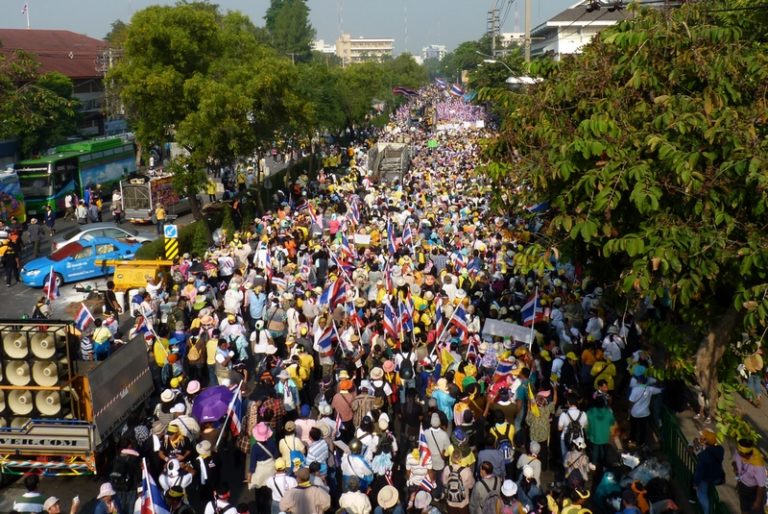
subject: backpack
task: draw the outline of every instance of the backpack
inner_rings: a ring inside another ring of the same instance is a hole
[[[132,489],[131,484],[131,477],[130,460],[128,456],[118,455],[113,465],[112,470],[109,475],[109,481],[117,491],[128,491]]]
[[[404,380],[410,380],[414,378],[413,362],[410,359],[410,353],[409,351],[403,360],[400,365],[399,376]]]
[[[501,453],[505,465],[513,463],[514,457],[514,447],[511,440],[510,431],[515,426],[511,424],[507,424],[507,430],[503,433],[499,433],[495,426],[492,430],[496,438],[497,447]]]
[[[571,417],[567,410],[565,415],[569,418],[569,422],[564,431],[564,441],[567,449],[570,449],[573,441],[580,437],[586,440],[583,426],[581,425],[580,420],[582,415],[581,411],[575,419]]]
[[[481,514],[499,514],[500,510],[501,497],[497,491],[491,490],[484,499],[482,503],[481,510]]]
[[[460,467],[457,469],[451,466],[449,475],[445,485],[445,492],[447,497],[447,501],[451,503],[463,503],[466,499],[466,493],[461,475],[461,471],[466,468]]]
[[[494,477],[494,488],[492,489],[488,487],[487,483],[481,479],[480,484],[486,489],[487,493],[481,504],[481,514],[498,514],[501,510],[501,497],[496,489],[498,477]]]
[[[294,472],[303,466],[305,462],[305,456],[303,452],[295,448],[298,437],[294,435],[293,444],[294,448],[290,450],[289,454],[290,464],[290,471]],[[295,464],[298,459],[299,463]],[[287,446],[287,440],[286,443]]]
[[[187,353],[187,357],[189,361],[197,361],[201,359],[202,353],[197,343],[191,345]]]

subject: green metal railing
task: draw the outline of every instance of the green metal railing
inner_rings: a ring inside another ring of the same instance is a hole
[[[686,494],[692,494],[692,482],[696,461],[696,457],[689,442],[681,430],[677,416],[664,406],[661,413],[662,426],[661,431],[662,448],[669,460],[675,480]],[[710,505],[710,514],[731,514],[728,508],[720,501],[718,493],[715,487],[710,487],[709,493]],[[702,513],[701,506],[696,502],[696,512]]]

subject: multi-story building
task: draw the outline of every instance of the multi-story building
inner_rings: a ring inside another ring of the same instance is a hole
[[[345,66],[349,64],[368,61],[381,61],[386,58],[391,58],[393,53],[394,45],[394,39],[377,38],[379,39],[361,37],[353,38],[348,34],[342,34],[340,38],[336,40],[336,54],[342,61]]]
[[[604,8],[589,10],[584,2],[579,2],[538,26],[532,32],[531,52],[532,56],[550,54],[558,61],[562,55],[568,54],[579,53],[581,48],[588,43],[602,30],[632,16],[631,12],[626,9],[612,9]]]
[[[436,59],[437,61],[441,61],[447,53],[447,47],[444,45],[437,45],[433,44],[422,48],[421,55],[422,61],[425,61],[429,59]]]
[[[0,29],[0,52],[8,56],[18,50],[22,50],[34,55],[40,63],[40,73],[59,72],[72,80],[74,85],[74,97],[80,101],[81,124],[79,128],[82,134],[88,136],[101,135],[104,131],[104,115],[105,91],[103,79],[105,55],[109,53],[106,41],[65,30],[9,29]]]
[[[312,50],[325,54],[336,54],[336,49],[335,45],[330,44],[326,44],[324,40],[320,39],[312,42],[311,47]]]

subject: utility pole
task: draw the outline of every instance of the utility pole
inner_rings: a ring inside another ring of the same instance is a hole
[[[500,20],[499,9],[495,8],[495,7],[488,11],[487,22],[487,33],[491,39],[491,55],[495,57],[497,52],[496,49],[497,36],[499,35],[500,29]]]
[[[532,7],[531,4],[531,0],[525,0],[525,23],[524,28],[525,34],[524,38],[525,60],[526,65],[529,65],[531,60],[531,11]]]

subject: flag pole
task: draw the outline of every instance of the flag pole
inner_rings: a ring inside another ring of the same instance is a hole
[[[240,389],[241,383],[237,383],[237,389],[230,402],[227,410],[227,414],[218,435],[216,443],[214,448],[218,448],[229,421],[229,419],[234,408],[235,401],[240,393]]]
[[[529,351],[531,351],[534,338],[535,330],[535,326],[537,310],[538,300],[538,285],[535,290],[533,309],[533,319],[531,325],[531,329],[529,341]]]
[[[29,6],[29,2],[26,2],[24,6],[24,10],[26,17],[26,25],[27,31],[31,29],[30,21]]]

